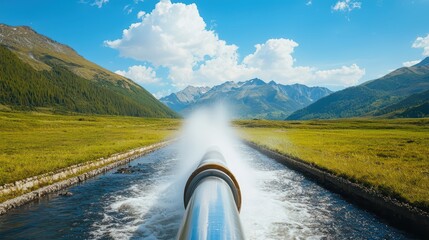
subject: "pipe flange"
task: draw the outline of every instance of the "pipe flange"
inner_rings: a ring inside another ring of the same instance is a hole
[[[208,177],[214,176],[219,178],[225,181],[229,186],[233,194],[234,198],[238,211],[240,211],[241,207],[241,193],[240,188],[237,181],[232,173],[228,169],[223,166],[217,164],[207,163],[209,164],[204,164],[199,167],[192,173],[187,182],[184,193],[184,204],[186,209],[187,205],[193,194],[193,193],[201,181]]]

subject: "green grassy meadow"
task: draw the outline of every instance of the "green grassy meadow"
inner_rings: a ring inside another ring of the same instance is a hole
[[[93,160],[135,148],[144,146],[159,142],[165,139],[173,137],[180,125],[180,119],[153,119],[133,117],[115,116],[56,115],[43,113],[27,112],[0,112],[0,186],[7,183],[56,170],[73,165]]]
[[[233,124],[239,128],[240,135],[245,139],[280,153],[299,158],[337,175],[376,189],[384,193],[425,209],[429,209],[429,119],[400,119],[384,120],[350,119],[348,120],[281,121],[269,121],[263,120],[237,121]]]
[[[306,161],[335,174],[365,185],[425,209],[429,209],[429,119],[401,119],[389,120],[347,119],[349,120],[290,121],[245,120],[233,122],[243,138],[268,148]],[[0,185],[96,159],[135,148],[155,143],[174,136],[181,124],[180,119],[152,119],[135,117],[80,115],[57,115],[48,113],[0,111]]]

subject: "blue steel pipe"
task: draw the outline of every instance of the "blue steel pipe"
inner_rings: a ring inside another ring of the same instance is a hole
[[[184,196],[184,201],[186,209],[182,223],[176,239],[199,239],[203,240],[222,239],[244,239],[244,235],[242,229],[239,216],[239,212],[241,205],[241,195],[239,186],[234,176],[228,169],[223,155],[216,151],[210,151],[205,154],[196,170],[190,176],[186,184]]]

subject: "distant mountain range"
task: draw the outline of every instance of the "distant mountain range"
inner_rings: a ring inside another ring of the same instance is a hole
[[[144,89],[132,81],[109,71],[85,59],[70,47],[66,46],[37,33],[29,27],[16,27],[0,24],[0,105],[15,109],[30,110],[45,109],[56,112],[73,112],[97,114],[124,115],[152,117],[176,117],[177,114],[160,102]]]
[[[429,57],[411,67],[400,68],[381,78],[333,93],[329,89],[321,87],[308,87],[300,84],[284,85],[272,81],[267,83],[259,79],[253,79],[242,82],[226,82],[211,88],[190,86],[181,91],[160,99],[164,105],[143,88],[132,81],[109,71],[85,59],[69,47],[37,33],[29,27],[16,27],[0,24],[0,108],[8,108],[24,110],[35,110],[42,109],[55,112],[73,112],[95,114],[124,115],[152,117],[177,117],[179,112],[183,116],[196,108],[222,102],[227,103],[235,118],[295,119],[319,119],[361,117],[429,117]]]
[[[277,84],[273,81],[267,83],[259,79],[253,79],[237,83],[230,81],[210,88],[204,87],[197,87],[189,86],[183,90],[160,99],[161,101],[174,110],[184,115],[188,114],[192,110],[200,107],[214,104],[220,102],[227,103],[235,118],[253,118],[276,119],[285,119],[289,114],[310,104],[332,93],[329,89],[321,87],[308,87],[300,84],[288,85]]]
[[[358,117],[429,117],[429,57],[419,63],[411,67],[406,67],[400,68],[378,79],[366,82],[358,86],[348,88],[334,93],[321,99],[310,105],[291,114],[287,119],[292,120],[341,118]]]
[[[169,95],[160,99],[161,101],[172,109],[177,112],[179,112],[183,110],[187,107],[194,103],[205,93],[211,89],[208,87],[198,87],[188,86],[183,90]]]

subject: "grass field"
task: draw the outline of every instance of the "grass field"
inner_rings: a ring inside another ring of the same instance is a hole
[[[380,191],[428,210],[429,206],[429,119],[368,120],[364,119],[350,120],[298,121],[271,121],[259,120],[234,122],[243,138],[250,141],[281,153],[297,157],[335,174],[377,189]]]
[[[173,136],[180,124],[180,120],[168,119],[152,119],[132,117],[100,116],[73,116],[32,113],[0,112],[0,186],[7,183],[59,169],[72,165],[108,156],[112,154],[143,146],[152,144]]]

